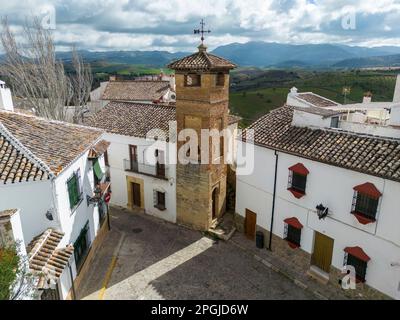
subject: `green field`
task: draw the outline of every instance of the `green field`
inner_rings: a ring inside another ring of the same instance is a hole
[[[391,72],[355,71],[320,72],[302,71],[284,71],[272,70],[262,71],[253,69],[249,70],[238,70],[232,74],[232,80],[233,84],[230,95],[230,109],[232,113],[239,115],[243,118],[241,125],[246,126],[264,114],[277,107],[281,106],[285,103],[287,95],[291,87],[295,86],[302,92],[310,91],[323,96],[340,103],[344,103],[343,87],[351,87],[351,92],[347,95],[346,103],[362,102],[364,92],[371,91],[373,95],[373,101],[392,101],[395,82],[395,73]]]

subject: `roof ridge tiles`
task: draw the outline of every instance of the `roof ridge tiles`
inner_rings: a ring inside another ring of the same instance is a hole
[[[29,160],[33,162],[39,168],[47,173],[50,177],[54,177],[54,173],[52,171],[40,158],[35,155],[16,138],[0,121],[0,134],[2,134],[9,142],[11,144]]]

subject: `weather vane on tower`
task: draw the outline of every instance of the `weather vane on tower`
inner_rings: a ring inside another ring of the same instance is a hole
[[[196,29],[194,30],[194,34],[201,34],[201,40],[202,44],[203,44],[205,37],[204,39],[204,34],[207,33],[211,33],[211,30],[206,30],[204,29],[205,23],[203,19],[202,19],[200,23],[201,27],[200,29]]]

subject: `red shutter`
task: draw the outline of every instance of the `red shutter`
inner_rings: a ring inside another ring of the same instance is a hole
[[[289,170],[293,172],[301,175],[305,175],[305,176],[309,174],[309,172],[307,168],[301,163],[297,163],[297,164],[290,167],[289,166]]]
[[[354,246],[356,247],[347,247],[343,250],[347,253],[365,262],[367,262],[371,260],[369,256],[363,251],[363,249],[358,246]]]
[[[296,217],[290,217],[292,218],[288,218],[284,220],[285,223],[292,226],[293,227],[297,229],[302,229],[303,227],[303,226]]]
[[[353,189],[358,192],[369,196],[370,197],[376,199],[380,197],[382,195],[380,191],[376,188],[374,184],[368,182],[354,187]]]

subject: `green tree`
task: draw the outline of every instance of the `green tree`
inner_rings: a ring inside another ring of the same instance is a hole
[[[17,272],[20,259],[16,251],[15,246],[10,246],[8,247],[0,248],[0,300],[9,300],[11,295],[12,284],[16,281],[17,276]]]

